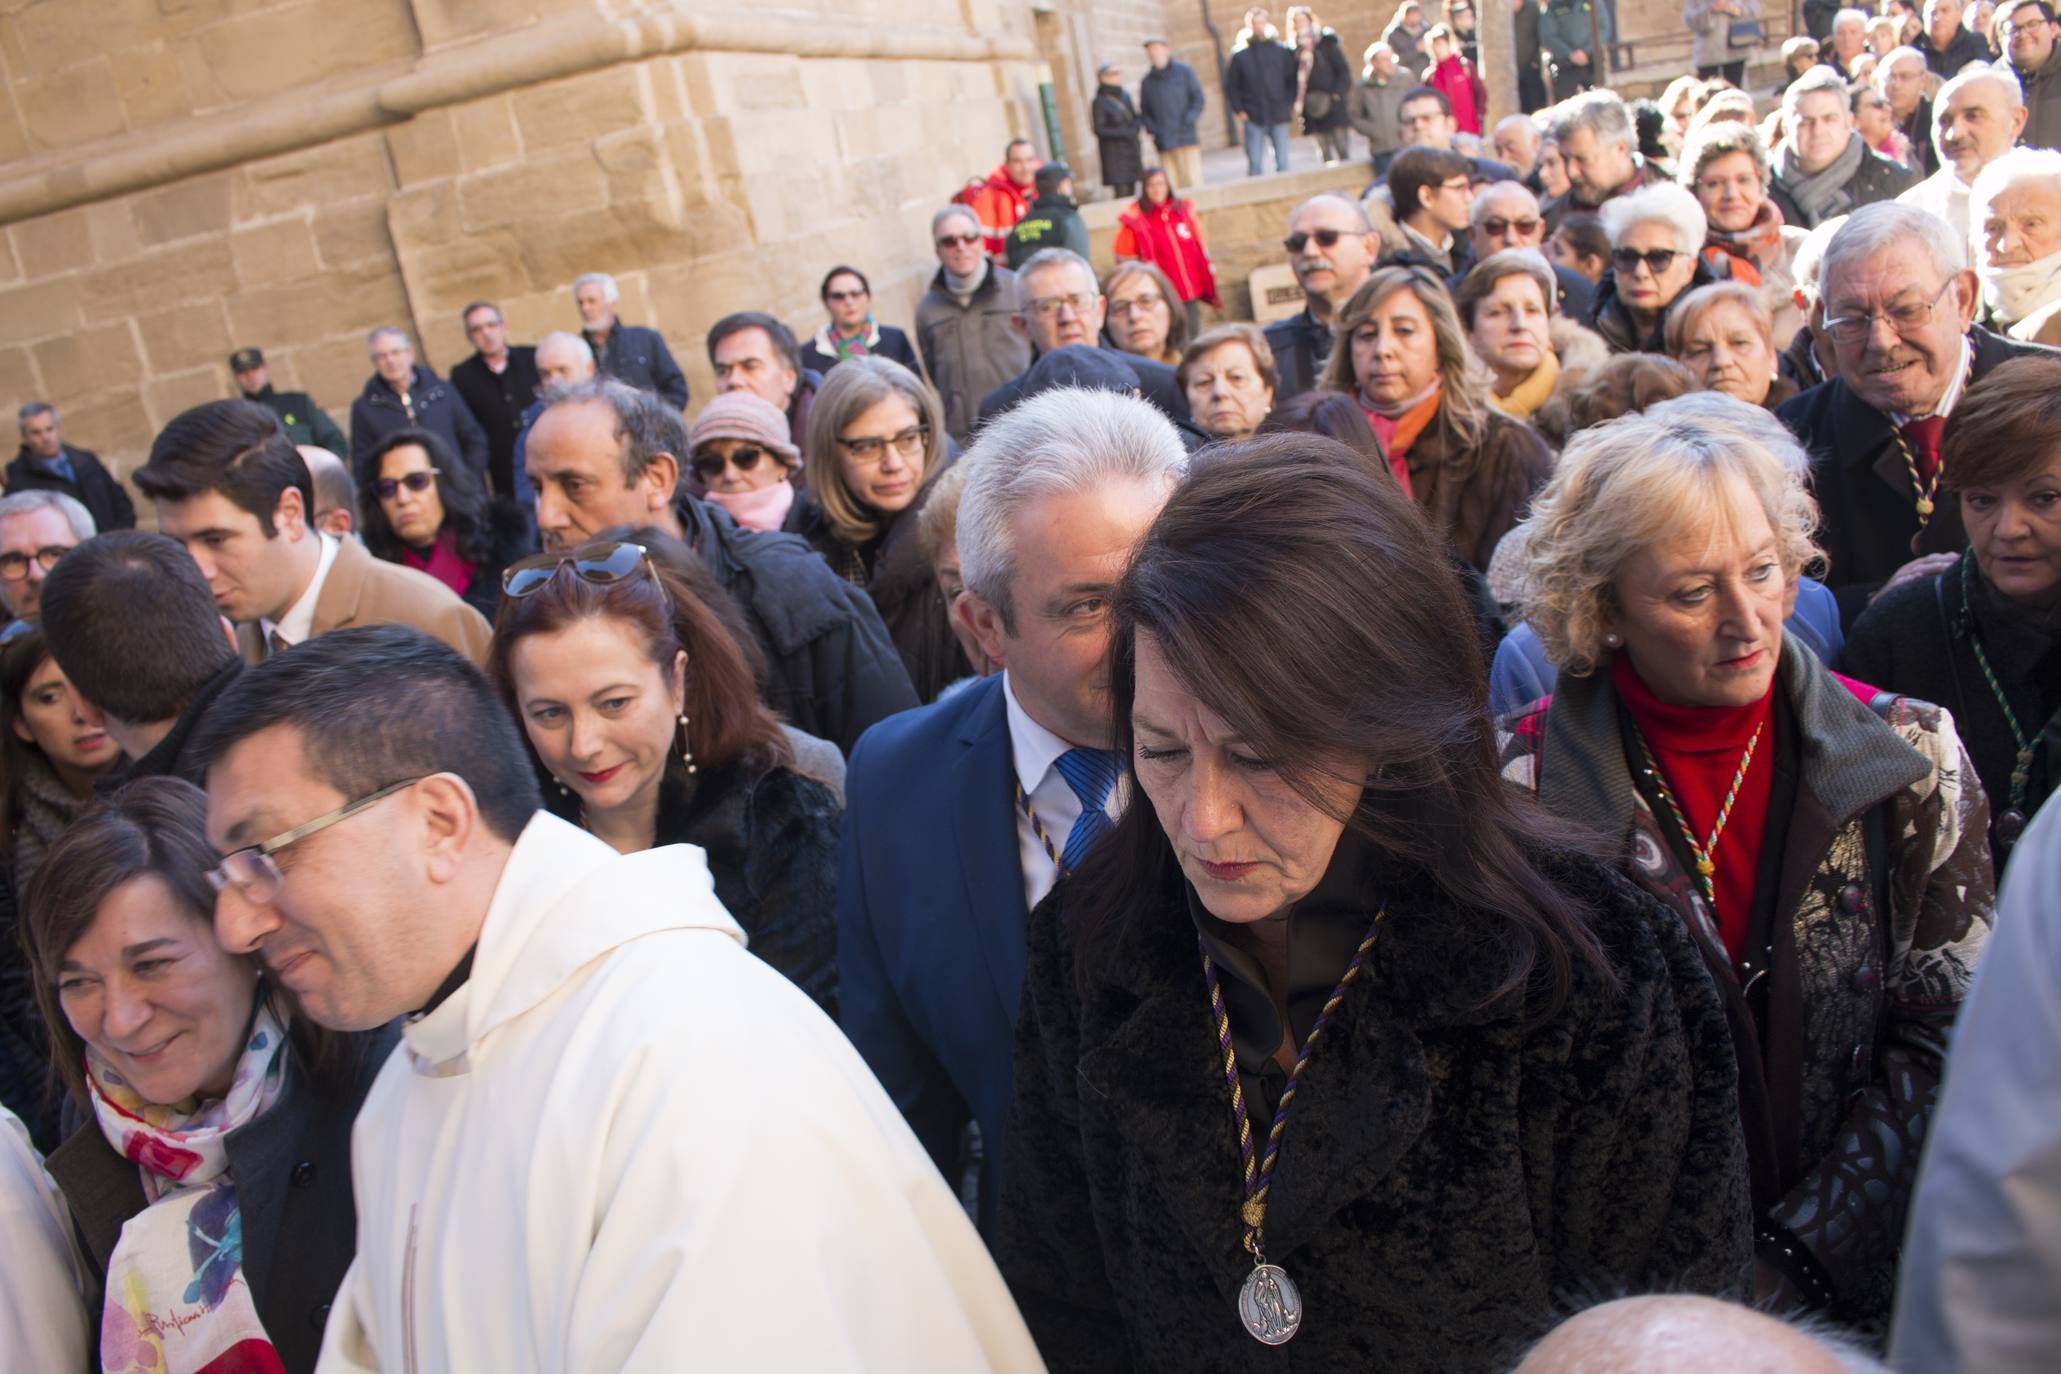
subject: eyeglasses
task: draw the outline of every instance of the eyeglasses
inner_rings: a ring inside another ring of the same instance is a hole
[[[48,546],[37,550],[31,555],[18,552],[0,553],[0,577],[10,581],[20,581],[27,577],[31,558],[46,572],[50,571],[71,546]]]
[[[1109,301],[1110,313],[1122,315],[1145,311],[1165,303],[1165,298],[1157,291],[1146,291],[1132,297]]]
[[[1642,260],[1656,278],[1666,271],[1677,257],[1687,256],[1679,251],[1657,249],[1642,251],[1631,249],[1615,249],[1611,255],[1613,264],[1620,273],[1633,274]]]
[[[1094,306],[1097,296],[1091,293],[1073,293],[1064,295],[1042,298],[1030,302],[1030,311],[1042,319],[1050,320],[1058,318],[1064,310],[1070,307],[1077,315],[1086,316]]]
[[[1879,319],[1886,320],[1894,332],[1905,337],[1923,328],[1931,322],[1938,303],[1954,280],[1950,276],[1929,300],[1918,302],[1908,301],[1893,305],[1879,314],[1871,312],[1824,320],[1824,327],[1837,341],[1851,345],[1865,342],[1873,333],[1875,322]]]
[[[1309,232],[1298,231],[1290,234],[1283,241],[1285,249],[1291,254],[1299,254],[1313,239],[1321,251],[1331,249],[1343,238],[1354,232],[1331,228],[1320,228]]]
[[[957,235],[941,235],[936,240],[936,246],[942,250],[948,250],[956,246],[970,246],[982,241],[983,236],[977,233],[966,233]]]
[[[382,478],[374,482],[374,492],[380,501],[392,501],[402,487],[413,493],[419,494],[427,490],[435,483],[437,474],[435,469],[426,469],[408,473],[399,478]]]
[[[284,878],[274,856],[286,848],[347,819],[422,780],[425,774],[397,781],[312,820],[258,844],[233,851],[224,856],[220,865],[206,873],[207,880],[219,895],[234,886],[248,900],[262,905],[276,899]]]
[[[1482,220],[1479,227],[1490,237],[1499,238],[1512,231],[1527,237],[1540,231],[1542,220],[1536,217],[1510,218],[1492,216]]]
[[[847,290],[825,292],[825,301],[839,303],[866,299],[869,293],[864,290]]]
[[[1997,25],[1998,33],[2007,38],[2015,33],[2036,33],[2046,28],[2050,20],[2036,11],[2031,16],[2021,19],[2017,18],[2007,19]]]
[[[690,466],[693,475],[706,484],[722,473],[727,465],[733,467],[740,472],[751,472],[756,466],[766,450],[756,446],[744,446],[736,449],[726,456],[710,452],[705,452],[694,457]]]
[[[847,439],[841,436],[836,441],[858,461],[865,464],[877,463],[883,459],[885,447],[891,444],[904,458],[914,458],[922,451],[931,432],[929,426],[920,424],[903,430],[888,438],[869,436]]]
[[[509,597],[519,599],[536,593],[553,580],[562,569],[569,567],[579,579],[598,586],[609,586],[647,571],[657,582],[656,571],[644,546],[624,541],[603,540],[591,542],[566,551],[536,555],[511,564],[503,574],[503,589]]]
[[[504,321],[499,318],[492,318],[470,323],[465,326],[465,331],[468,336],[481,332],[485,330],[503,325]]]

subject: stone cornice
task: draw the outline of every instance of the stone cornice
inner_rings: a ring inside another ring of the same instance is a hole
[[[427,54],[405,71],[388,71],[282,95],[187,121],[37,158],[0,177],[0,225],[14,222],[384,127],[435,109],[626,62],[693,50],[775,53],[808,57],[975,62],[1035,60],[1034,46],[1028,35],[992,35],[791,11],[753,11],[741,14],[695,13],[663,0],[630,15],[579,14]]]

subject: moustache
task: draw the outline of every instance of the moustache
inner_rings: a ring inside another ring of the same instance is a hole
[[[1336,271],[1335,267],[1328,259],[1320,257],[1312,259],[1307,259],[1297,265],[1297,272],[1299,276],[1306,276],[1321,271]]]

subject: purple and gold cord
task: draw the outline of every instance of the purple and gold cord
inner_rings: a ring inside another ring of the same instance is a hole
[[[1377,939],[1380,923],[1385,915],[1385,904],[1377,913],[1367,933],[1317,1017],[1298,1054],[1280,1098],[1262,1157],[1255,1165],[1252,1133],[1243,1095],[1231,1029],[1218,976],[1206,944],[1198,940],[1238,1132],[1245,1197],[1240,1213],[1247,1227],[1242,1243],[1258,1264],[1264,1261],[1263,1231],[1266,1202],[1294,1097],[1303,1071],[1321,1035],[1360,972]]]
[[[1021,784],[1019,779],[1013,785],[1017,805],[1029,822],[1034,834],[1051,860],[1058,875],[1064,877],[1067,870],[1060,853],[1048,835]]]

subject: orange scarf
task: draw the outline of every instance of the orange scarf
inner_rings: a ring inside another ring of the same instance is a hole
[[[1406,494],[1412,493],[1407,456],[1415,441],[1436,417],[1442,398],[1442,387],[1435,383],[1430,393],[1415,405],[1393,417],[1383,415],[1363,404],[1363,408],[1372,427],[1386,450],[1391,468]]]

